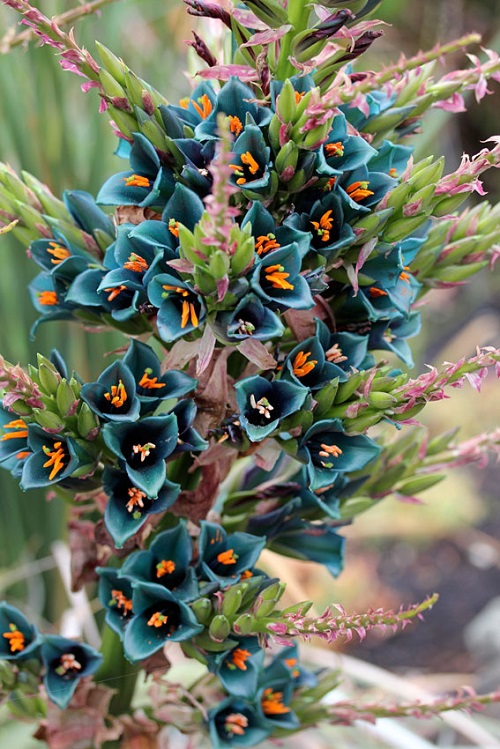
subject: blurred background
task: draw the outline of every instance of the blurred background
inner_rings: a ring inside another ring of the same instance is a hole
[[[499,469],[491,464],[486,471],[459,470],[425,495],[425,505],[406,505],[387,498],[344,532],[348,538],[346,569],[336,582],[321,568],[266,555],[269,571],[286,569],[290,599],[314,598],[319,610],[333,600],[360,611],[370,606],[398,607],[421,599],[435,590],[441,594],[440,604],[413,631],[392,637],[370,636],[362,646],[345,647],[354,681],[384,682],[380,671],[355,675],[359,658],[395,673],[411,675],[412,681],[431,691],[451,689],[465,683],[488,690],[500,684],[500,652],[488,656],[474,642],[470,624],[495,598],[500,609],[500,544]],[[53,50],[29,45],[0,55],[0,160],[33,173],[59,195],[63,189],[83,189],[95,193],[108,176],[121,167],[113,152],[117,144],[105,116],[97,114],[99,100],[95,90],[83,95],[77,77],[61,70]],[[0,471],[0,596],[21,604],[40,621],[57,625],[68,601],[51,550],[53,541],[64,536],[65,518],[62,503],[49,502],[35,492],[23,495],[7,472]],[[97,38],[174,103],[189,90],[185,42],[195,21],[185,13],[180,0],[122,0],[103,9],[102,15],[77,22],[76,37],[93,55]],[[103,367],[103,355],[123,343],[119,334],[90,334],[66,322],[41,327],[34,342],[26,335],[36,317],[25,288],[37,271],[22,247],[8,236],[1,239],[0,310],[0,351],[10,361],[25,364],[55,347],[84,378],[95,377]],[[362,64],[375,70],[397,58],[402,50],[406,56],[474,30],[482,33],[484,46],[500,50],[500,0],[386,0],[376,15],[389,24]],[[497,276],[484,272],[465,287],[429,294],[423,314],[424,327],[416,354],[416,373],[425,366],[474,354],[476,345],[500,345],[500,284]],[[472,93],[467,96],[468,113],[451,115],[436,109],[426,118],[425,133],[418,138],[417,157],[445,153],[449,172],[457,166],[462,152],[476,153],[485,139],[500,132],[499,84],[491,83],[497,94],[476,105]],[[500,411],[498,388],[492,378],[485,382],[481,395],[467,387],[425,412],[425,423],[434,435],[460,424],[460,440],[498,427]],[[337,731],[311,735],[310,746],[335,747],[420,746],[415,738],[388,739],[370,732]],[[426,730],[436,745],[475,746],[486,740],[481,731],[467,738],[446,722],[441,729]],[[73,7],[67,0],[36,0],[34,4],[49,16]],[[0,8],[0,38],[17,24],[18,16],[4,7]],[[484,178],[491,202],[499,200],[500,182],[498,171]],[[0,746],[31,747],[31,743],[12,743],[14,726],[0,727]],[[496,736],[500,748],[500,721],[493,715],[482,724]],[[446,62],[452,67],[466,64],[463,54]],[[396,694],[404,697],[404,688],[397,681]]]

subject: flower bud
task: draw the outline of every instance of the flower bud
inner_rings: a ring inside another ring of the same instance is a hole
[[[38,376],[41,387],[46,394],[53,396],[56,394],[61,378],[54,366],[49,360],[39,354],[37,356],[39,368],[38,371]]]
[[[58,386],[56,394],[56,402],[59,414],[63,417],[66,417],[74,414],[79,399],[75,399],[75,394],[73,388],[67,380],[63,379]]]
[[[367,410],[352,420],[346,421],[345,428],[347,433],[356,432],[362,432],[380,422],[383,417],[383,413],[370,411]]]
[[[282,175],[285,170],[292,167],[294,172],[297,165],[299,152],[296,144],[289,140],[280,150],[276,158],[276,169],[279,175]]]
[[[243,585],[233,586],[224,592],[224,597],[222,601],[221,612],[227,617],[233,617],[241,606],[244,593],[248,586],[241,584]]]
[[[280,580],[276,580],[262,590],[259,595],[259,599],[263,601],[272,601],[274,605],[280,600],[286,588],[286,584],[279,581]]]
[[[104,67],[109,74],[120,84],[124,86],[126,82],[125,76],[126,68],[125,64],[106,47],[96,40],[95,44]]]
[[[296,114],[296,101],[295,90],[291,81],[287,78],[276,100],[276,110],[279,120],[282,124],[293,122]]]
[[[426,164],[427,159],[422,163],[426,165],[420,168],[422,162],[416,166],[413,171],[411,176],[408,181],[413,190],[417,191],[430,184],[434,184],[441,178],[444,167],[444,157],[442,157],[436,161]]]
[[[415,476],[400,487],[397,488],[397,492],[400,494],[411,496],[423,491],[435,485],[444,479],[445,475],[429,475]]]
[[[246,613],[238,617],[233,624],[233,629],[237,634],[246,636],[255,633],[255,618],[250,614]]]
[[[231,631],[231,625],[226,616],[219,614],[213,618],[209,626],[209,637],[216,642],[220,643],[227,639]]]
[[[368,397],[368,402],[371,406],[380,410],[384,410],[389,409],[398,403],[398,399],[394,396],[389,393],[383,392],[377,392],[371,391]]]
[[[439,201],[432,210],[432,215],[436,217],[446,216],[447,214],[452,213],[462,205],[469,196],[469,192],[462,192],[464,193],[459,193],[452,196],[446,197]]]
[[[356,373],[351,375],[347,381],[339,385],[334,402],[336,404],[341,404],[348,400],[360,385],[364,378],[363,373]]]
[[[86,403],[82,403],[80,411],[78,415],[77,426],[78,432],[83,439],[88,439],[90,440],[95,439],[99,431],[99,421],[97,417]]]
[[[47,410],[37,410],[34,411],[34,418],[37,424],[38,424],[44,429],[49,430],[52,432],[58,432],[62,430],[65,425],[63,420],[56,414]]]
[[[276,607],[275,600],[263,601],[260,605],[256,605],[254,608],[254,615],[256,619],[261,619],[266,618],[271,615],[273,611],[275,611]]]
[[[191,608],[196,617],[197,621],[201,624],[206,625],[209,623],[212,613],[212,604],[209,598],[203,598],[198,599],[191,604]]]
[[[281,3],[276,0],[246,0],[245,4],[259,19],[272,28],[278,28],[288,22],[288,15]]]
[[[409,236],[428,220],[427,215],[423,214],[418,216],[403,218],[390,223],[388,227],[384,231],[382,237],[382,241],[391,243],[399,241]]]
[[[127,94],[125,90],[105,68],[101,68],[99,72],[99,76],[104,92],[110,97],[117,97],[127,99]]]

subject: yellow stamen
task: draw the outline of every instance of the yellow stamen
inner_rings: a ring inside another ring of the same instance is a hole
[[[199,105],[196,101],[192,100],[192,104],[200,116],[203,120],[207,118],[212,111],[213,108],[212,103],[207,94],[204,94],[198,98]]]
[[[234,555],[234,549],[229,549],[225,551],[218,554],[217,559],[218,562],[225,565],[229,565],[236,564],[237,559],[237,555]]]
[[[283,692],[273,692],[271,688],[264,689],[264,691],[261,703],[263,711],[266,715],[279,715],[289,713],[291,709],[283,704]]]
[[[124,268],[136,272],[143,273],[148,270],[149,266],[145,259],[141,256],[136,253],[131,253],[127,262],[124,264]]]
[[[324,147],[327,156],[332,157],[340,157],[344,155],[344,147],[341,141],[338,142],[327,144]]]
[[[111,385],[111,392],[106,392],[103,397],[113,406],[117,408],[121,408],[127,400],[128,398],[126,390],[121,379],[120,378],[118,385]]]
[[[57,295],[55,291],[43,291],[38,294],[38,300],[41,305],[46,306],[52,306],[57,305],[59,301]]]
[[[311,352],[304,352],[300,351],[296,356],[293,363],[293,374],[299,377],[305,376],[311,372],[317,364],[319,362],[316,360],[312,360],[307,363],[307,359],[311,356]]]
[[[243,125],[239,117],[232,115],[228,117],[229,122],[229,126],[230,132],[238,136],[243,129]]]
[[[358,202],[369,196],[374,195],[374,192],[368,189],[369,181],[357,181],[348,186],[346,189],[347,194],[355,201]]]
[[[116,609],[123,609],[123,614],[124,616],[132,612],[132,600],[127,598],[122,591],[118,590],[111,590],[112,598],[111,603],[116,605]]]
[[[9,626],[10,631],[3,633],[3,637],[8,640],[9,648],[11,653],[20,652],[24,650],[25,646],[25,638],[23,633],[19,630],[17,628],[15,624],[10,623]]]
[[[53,242],[49,242],[49,248],[47,248],[47,253],[52,255],[51,264],[57,265],[70,256],[70,252],[67,248],[60,244],[52,241]]]
[[[125,285],[121,285],[119,286],[106,288],[104,291],[109,294],[108,299],[108,301],[112,301],[122,293],[122,291],[126,290],[127,287]]]
[[[126,505],[127,512],[133,512],[136,507],[144,508],[144,500],[147,495],[136,487],[129,488],[127,493],[130,498]]]
[[[268,266],[265,270],[265,276],[267,281],[271,284],[273,288],[287,290],[293,290],[294,286],[286,280],[291,274],[284,272],[284,267],[278,264],[276,265]]]
[[[159,612],[155,612],[150,618],[147,623],[147,625],[152,627],[159,628],[166,624],[168,620],[168,616]]]
[[[128,177],[123,178],[127,187],[146,187],[146,188],[150,187],[151,181],[146,177],[141,175],[133,174]]]
[[[245,730],[248,726],[248,718],[240,713],[236,713],[228,715],[225,721],[224,726],[225,730],[229,733],[241,736],[245,734]]]
[[[167,574],[171,574],[175,571],[176,567],[175,563],[171,560],[163,560],[156,565],[157,574],[157,578],[161,578]]]
[[[251,653],[247,650],[239,648],[237,648],[231,652],[231,661],[234,666],[239,669],[245,671],[247,670],[246,660],[251,657]]]
[[[268,234],[259,236],[255,244],[255,249],[258,255],[263,255],[270,251],[282,246],[277,242],[274,234],[270,233]]]
[[[58,441],[53,443],[53,450],[46,446],[42,447],[43,452],[50,458],[43,465],[44,468],[53,467],[49,475],[50,482],[64,467],[65,452],[60,441]]]
[[[134,454],[140,454],[140,459],[142,463],[150,454],[150,451],[157,446],[153,443],[147,443],[144,445],[136,444],[132,448]]]
[[[24,438],[28,438],[28,432],[27,427],[25,423],[22,419],[16,419],[2,426],[3,430],[10,429],[14,429],[19,431],[12,432],[8,434],[7,433],[2,436],[1,441],[5,441],[11,439]]]
[[[165,387],[165,383],[158,382],[158,378],[156,377],[150,378],[149,376],[153,371],[146,369],[142,377],[139,382],[139,387],[146,389],[160,389]]]

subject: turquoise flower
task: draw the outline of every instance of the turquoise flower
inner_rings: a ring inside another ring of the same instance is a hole
[[[103,236],[112,239],[115,235],[115,228],[112,219],[99,208],[93,195],[85,191],[79,190],[66,190],[62,195],[64,203],[68,211],[75,222],[83,231],[95,237],[102,240]]]
[[[125,654],[128,659],[133,662],[141,661],[157,652],[168,642],[178,642],[192,639],[203,630],[203,625],[199,624],[190,608],[183,602],[179,600],[166,588],[157,584],[135,582],[133,593],[133,609],[135,613],[126,628],[123,641]]]
[[[242,340],[249,338],[266,341],[276,338],[280,338],[283,334],[285,329],[278,316],[272,311],[263,305],[262,301],[253,293],[249,293],[242,298],[233,313],[222,313],[218,316],[216,325],[220,325],[222,329],[221,334],[225,336],[229,341]]]
[[[412,351],[406,339],[416,336],[420,332],[421,326],[421,317],[419,312],[415,311],[406,316],[396,315],[389,320],[383,320],[373,324],[369,336],[369,348],[377,350],[387,350],[393,352],[408,366],[412,368],[413,364]]]
[[[148,417],[138,422],[132,423],[118,422],[109,422],[103,427],[102,434],[107,447],[123,462],[128,477],[134,486],[149,497],[156,497],[162,489],[166,479],[166,466],[165,459],[172,454],[176,447],[178,436],[177,422],[174,414]]]
[[[307,471],[310,482],[310,488],[314,491],[323,488],[332,484],[340,473],[359,471],[363,468],[380,453],[381,448],[372,440],[364,435],[351,436],[346,434],[339,419],[319,421],[309,428],[300,441],[297,457],[307,464]]]
[[[345,539],[337,534],[337,530],[326,523],[311,522],[298,518],[291,518],[283,523],[270,540],[268,546],[277,553],[294,558],[310,561],[324,565],[329,572],[336,578],[343,569],[344,559]]]
[[[144,489],[137,486],[131,480],[126,472],[106,467],[103,473],[103,486],[108,499],[104,514],[105,525],[117,548],[122,548],[126,541],[138,532],[145,523],[149,515],[162,513],[172,506],[180,492],[180,485],[166,480],[160,485],[158,490],[150,495]]]
[[[82,464],[82,449],[73,438],[49,434],[36,424],[29,424],[28,429],[28,448],[33,452],[24,463],[20,485],[23,491],[34,488],[46,487],[60,482],[70,476]]]
[[[253,193],[261,193],[265,194],[270,178],[269,168],[270,164],[270,149],[266,142],[260,129],[254,125],[247,125],[237,139],[232,148],[233,157],[231,167],[233,171],[232,180],[243,191],[253,197]]]
[[[330,192],[314,202],[308,213],[296,213],[289,218],[288,223],[299,229],[309,232],[312,237],[310,244],[310,252],[319,254],[328,258],[337,251],[352,244],[355,239],[354,231],[344,218],[344,210],[340,196],[335,192]]]
[[[268,725],[271,730],[278,729],[284,729],[295,730],[299,728],[300,722],[290,705],[292,699],[294,686],[292,679],[285,677],[269,680],[265,671],[261,678],[264,684],[259,691],[257,697],[257,711],[264,726]]]
[[[3,601],[0,604],[0,660],[15,661],[19,661],[37,657],[41,639],[38,631],[17,608],[10,605]]]
[[[3,433],[0,439],[0,465],[9,461],[9,471],[12,464],[23,460],[31,454],[27,441],[28,435],[28,427],[25,421],[20,417],[14,413],[0,406],[0,429]]]
[[[225,530],[217,524],[202,521],[198,544],[199,556],[199,574],[201,579],[218,582],[222,585],[230,585],[238,582],[242,577],[246,577],[247,573],[251,572],[265,544],[265,538],[258,538],[247,533],[237,532],[228,536]]]
[[[81,398],[101,420],[107,421],[126,422],[134,421],[139,418],[141,405],[136,393],[136,383],[133,375],[129,368],[121,361],[116,361],[103,371],[96,382],[83,384],[80,394]]]
[[[258,201],[254,201],[242,220],[241,229],[250,223],[255,241],[255,251],[260,258],[282,247],[295,243],[299,255],[302,259],[310,251],[310,231],[303,231],[286,222],[277,227],[271,213]]]
[[[217,95],[212,85],[208,82],[201,82],[193,91],[190,96],[180,100],[179,105],[160,106],[159,109],[163,119],[169,136],[175,138],[182,137],[184,133],[184,124],[193,129],[208,118],[212,112],[217,99]]]
[[[180,522],[176,527],[161,533],[156,537],[148,550],[135,552],[128,557],[120,571],[120,577],[132,582],[139,582],[154,583],[162,586],[171,592],[174,598],[187,602],[196,599],[200,593],[194,570],[190,565],[192,554],[192,542],[184,522]]]
[[[159,274],[148,284],[148,296],[151,303],[158,308],[157,324],[159,333],[163,340],[169,342],[181,337],[190,332],[198,329],[205,319],[206,311],[202,298],[186,283],[182,281],[176,276],[168,274]]]
[[[96,672],[102,661],[102,656],[93,648],[85,644],[69,639],[55,635],[47,635],[43,637],[40,652],[45,669],[44,683],[49,699],[63,710],[69,705],[79,681],[83,678],[91,675]]]
[[[221,89],[209,115],[195,127],[195,138],[200,141],[218,138],[217,125],[217,119],[220,112],[227,116],[230,130],[236,138],[242,133],[243,129],[250,125],[262,128],[270,122],[272,113],[268,107],[261,106],[255,103],[255,95],[252,89],[241,82],[234,75]]]
[[[300,663],[298,646],[294,644],[281,650],[266,667],[265,672],[266,678],[271,681],[284,676],[292,680],[295,689],[302,686],[313,687],[317,685],[318,681],[317,675],[307,669]]]
[[[265,653],[257,637],[245,637],[237,638],[232,636],[231,639],[236,641],[231,650],[215,654],[207,654],[209,670],[218,676],[225,690],[230,694],[237,697],[252,698],[257,690],[259,675],[264,662]]]
[[[372,159],[376,158],[378,154],[377,150],[370,146],[362,136],[348,134],[347,120],[343,114],[339,112],[335,117],[327,140],[321,147],[318,152],[317,172],[322,175],[338,176],[347,171],[351,171],[367,164]],[[386,171],[381,168],[376,171]]]
[[[208,724],[211,742],[214,749],[227,749],[231,747],[251,747],[261,743],[271,734],[272,727],[264,725],[253,704],[249,701],[230,697],[208,712]]]
[[[121,639],[122,639],[126,627],[133,615],[132,602],[132,585],[128,580],[120,577],[120,570],[112,568],[107,568],[97,567],[96,570],[99,576],[98,597],[106,612],[105,620],[109,627],[118,634]]]
[[[241,426],[252,442],[260,442],[278,429],[282,420],[304,407],[308,392],[306,387],[282,380],[268,381],[263,377],[256,375],[235,383],[236,397],[239,413],[239,418]]]
[[[268,302],[272,303],[281,309],[309,309],[314,306],[314,303],[308,283],[300,273],[302,264],[296,242],[273,252],[268,256],[264,255],[256,264],[251,281],[251,285],[256,294]]]

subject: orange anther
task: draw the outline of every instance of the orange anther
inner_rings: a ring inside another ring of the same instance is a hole
[[[277,715],[289,713],[291,709],[283,704],[283,692],[275,692],[270,688],[264,689],[264,691],[261,703],[263,711],[266,715]]]
[[[4,430],[10,429],[17,430],[10,433],[6,433],[2,436],[1,441],[5,441],[11,439],[24,438],[28,438],[28,432],[27,427],[25,423],[22,419],[16,419],[8,423],[3,426]]]
[[[157,578],[160,578],[168,574],[172,574],[175,571],[176,567],[175,563],[171,560],[161,560],[156,566],[157,574]]]
[[[229,549],[225,551],[218,554],[217,558],[218,562],[225,565],[229,565],[236,564],[237,558],[234,554],[234,549]]]
[[[317,360],[312,360],[308,362],[307,359],[311,356],[311,352],[304,352],[300,351],[296,356],[293,363],[293,374],[298,377],[302,377],[310,373],[314,368],[318,362]]]
[[[50,482],[64,467],[65,452],[60,441],[58,441],[53,443],[53,450],[46,446],[42,447],[43,452],[50,458],[43,465],[44,468],[53,467],[49,475]]]
[[[127,187],[142,187],[149,188],[151,183],[147,177],[141,175],[133,174],[129,176],[124,178],[123,179]]]
[[[52,255],[51,263],[55,265],[60,264],[64,260],[70,256],[70,251],[65,247],[57,242],[51,241],[49,244],[49,248],[47,248],[47,253]]]
[[[212,103],[207,94],[203,94],[202,96],[198,98],[198,102],[191,100],[194,107],[200,116],[203,120],[207,118],[212,111],[213,108]]]
[[[125,269],[140,273],[144,273],[150,267],[144,258],[136,253],[131,253],[127,261],[124,265]]]
[[[46,306],[52,306],[57,305],[59,301],[57,295],[55,291],[43,291],[38,294],[38,300],[41,305]]]

